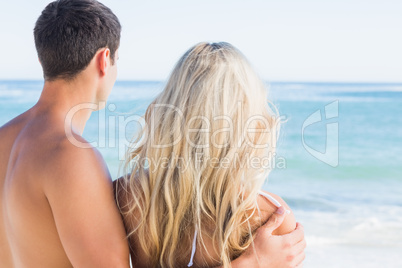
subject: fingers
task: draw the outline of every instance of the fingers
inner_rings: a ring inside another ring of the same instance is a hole
[[[304,238],[303,240],[299,242],[295,245],[293,247],[293,252],[295,252],[294,258],[292,262],[292,267],[303,267],[303,262],[305,259],[305,254],[306,242]]]
[[[300,254],[304,251],[306,247],[306,242],[304,238],[303,240],[299,242],[295,245],[294,246],[294,251],[296,254]]]
[[[283,206],[282,206],[277,209],[277,210],[260,229],[265,229],[263,230],[271,235],[273,231],[279,227],[281,225],[287,214]]]
[[[305,259],[305,255],[304,250],[302,253],[297,255],[292,262],[292,267],[303,267],[303,262]]]

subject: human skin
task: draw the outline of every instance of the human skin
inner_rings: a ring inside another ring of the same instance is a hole
[[[0,128],[0,267],[129,267],[129,252],[124,229],[118,210],[115,204],[110,176],[104,161],[98,151],[87,143],[81,136],[86,123],[92,111],[84,108],[76,112],[70,124],[66,125],[66,119],[71,109],[83,103],[94,103],[105,102],[116,79],[117,66],[111,64],[109,50],[105,48],[98,51],[87,68],[72,81],[57,80],[45,82],[42,94],[37,104],[32,108]],[[270,228],[259,228],[255,242],[259,263],[254,254],[245,253],[232,263],[232,267],[295,267],[296,260],[300,260],[305,251],[295,253],[304,240],[302,228],[286,236],[270,236],[274,229]],[[275,220],[276,224],[283,220],[283,215]],[[72,130],[70,134],[66,134],[66,129]],[[289,257],[296,256],[290,261]]]
[[[249,247],[241,256],[234,260],[231,264],[233,268],[248,267],[273,268],[301,267],[305,258],[305,252],[306,242],[304,238],[304,229],[302,225],[298,223],[296,224],[294,216],[287,204],[278,196],[271,193],[270,194],[283,205],[278,209],[271,203],[262,197],[258,197],[258,204],[261,213],[258,217],[253,217],[251,222],[257,230],[254,242],[254,247]],[[213,252],[213,245],[211,240],[207,235],[203,238],[208,251],[207,253],[202,247],[198,248],[195,255],[195,261],[193,267],[201,267],[196,264],[203,263],[202,267],[218,267],[215,260],[219,259],[219,253]],[[133,267],[140,268],[150,267],[149,261],[139,244],[134,233],[129,240],[131,252],[131,259]],[[126,192],[121,190],[118,185],[121,178],[114,183],[116,198],[121,206],[124,207],[130,199]],[[132,216],[122,215],[127,228],[131,229],[136,223],[136,218],[140,216],[135,213]],[[284,213],[287,209],[290,213]],[[264,223],[260,228],[260,222]],[[204,257],[207,263],[204,263]]]
[[[32,108],[0,128],[0,198],[1,202],[0,225],[0,267],[129,267],[129,253],[123,225],[113,197],[112,182],[106,166],[99,152],[88,144],[80,135],[92,111],[88,109],[77,111],[70,122],[66,122],[67,115],[72,108],[82,103],[97,103],[106,99],[116,79],[117,67],[111,64],[110,49],[104,48],[97,52],[87,68],[71,81],[58,80],[46,81],[39,102]],[[72,144],[71,139],[79,142],[84,148]],[[71,133],[66,136],[66,129],[70,129]]]
[[[232,262],[232,267],[257,267],[298,268],[303,267],[303,262],[305,258],[305,254],[306,242],[304,236],[304,228],[301,223],[296,223],[293,213],[283,199],[274,194],[270,193],[270,195],[280,202],[282,206],[278,209],[264,198],[260,196],[258,200],[258,204],[261,212],[261,220],[267,222],[257,229],[254,241],[254,248],[250,247],[243,253],[241,257]],[[284,213],[287,209],[290,213]]]

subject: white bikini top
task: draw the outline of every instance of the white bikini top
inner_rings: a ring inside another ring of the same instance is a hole
[[[192,246],[192,249],[190,261],[188,264],[188,267],[192,267],[193,263],[193,261],[196,249],[197,235],[197,230],[196,228],[194,235]],[[274,198],[270,195],[262,191],[259,191],[259,194],[264,197],[271,202],[277,207],[281,207],[281,204]]]

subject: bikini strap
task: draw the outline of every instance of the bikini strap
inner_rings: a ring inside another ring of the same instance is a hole
[[[265,192],[261,191],[259,191],[259,194],[263,196],[267,199],[277,207],[278,207],[278,208],[282,206],[277,200],[270,195]]]
[[[192,249],[190,261],[187,266],[188,267],[192,267],[193,263],[193,260],[195,255],[196,249],[197,233],[197,228],[194,233],[194,236],[192,245]]]

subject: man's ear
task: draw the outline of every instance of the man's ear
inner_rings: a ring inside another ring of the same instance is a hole
[[[104,49],[103,49],[99,52],[98,59],[100,73],[103,77],[106,74],[108,70],[111,63],[110,58],[110,49],[106,48]]]

